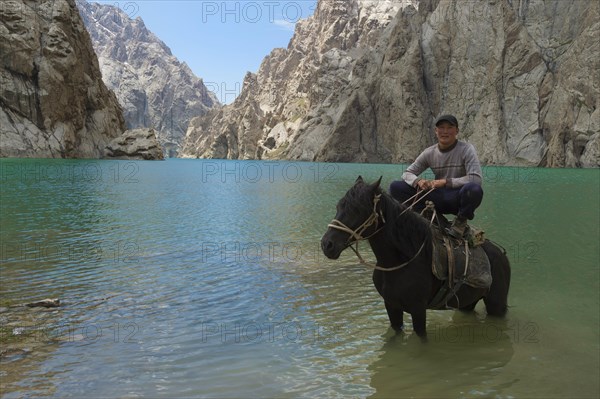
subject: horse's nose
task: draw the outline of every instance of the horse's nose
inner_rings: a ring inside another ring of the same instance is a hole
[[[324,251],[330,251],[334,246],[333,242],[330,240],[323,239],[321,243],[322,249]]]
[[[339,257],[339,253],[337,249],[336,250],[336,245],[334,241],[326,237],[322,237],[324,238],[321,241],[321,247],[324,254],[327,258],[332,259],[336,259]]]

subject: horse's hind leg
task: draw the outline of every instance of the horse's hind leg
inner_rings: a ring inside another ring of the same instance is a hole
[[[385,307],[392,327],[395,331],[399,332],[403,330],[403,311],[401,308],[395,307],[387,301],[385,301]]]

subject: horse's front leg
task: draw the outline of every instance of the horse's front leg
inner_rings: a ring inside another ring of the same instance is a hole
[[[424,308],[414,311],[411,313],[413,328],[415,332],[421,339],[425,341],[427,340],[426,321],[426,309]]]
[[[403,311],[400,307],[396,307],[386,300],[385,302],[385,306],[392,328],[397,332],[403,331]]]

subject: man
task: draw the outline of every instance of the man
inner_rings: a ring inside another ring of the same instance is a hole
[[[452,214],[457,215],[448,233],[458,238],[463,237],[467,224],[467,220],[473,220],[475,209],[480,205],[483,196],[481,167],[475,149],[472,145],[457,139],[459,131],[457,119],[452,115],[441,115],[435,121],[435,132],[438,143],[424,150],[408,168],[402,176],[402,181],[393,181],[390,186],[390,194],[400,202],[404,202],[416,194],[418,189],[427,192],[432,188],[436,188],[416,204],[414,210],[421,211],[424,207],[425,200],[429,200],[434,203],[437,211],[443,214]],[[429,180],[417,177],[428,168],[431,168],[435,176],[435,180]]]

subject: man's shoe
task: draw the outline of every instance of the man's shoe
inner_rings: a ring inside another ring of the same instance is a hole
[[[464,235],[465,231],[467,227],[467,219],[459,216],[455,218],[451,226],[451,227],[446,229],[446,232],[453,237],[458,239],[462,239]]]

